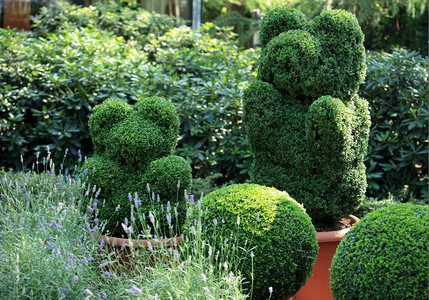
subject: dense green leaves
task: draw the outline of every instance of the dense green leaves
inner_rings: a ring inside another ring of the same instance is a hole
[[[367,80],[361,87],[361,95],[370,102],[372,124],[368,154],[366,158],[366,164],[368,168],[368,195],[385,199],[389,193],[404,201],[416,199],[429,202],[427,190],[428,179],[428,98],[429,88],[427,84],[428,76],[428,61],[416,52],[397,49],[391,54],[370,52],[368,57]]]
[[[366,182],[365,169],[363,161],[367,146],[369,127],[369,112],[367,102],[356,95],[359,84],[363,81],[365,56],[363,46],[363,36],[356,19],[350,14],[343,11],[330,11],[319,16],[305,27],[308,31],[292,29],[284,32],[273,38],[262,51],[258,76],[259,80],[251,84],[244,94],[244,120],[249,139],[255,159],[250,178],[256,183],[277,188],[287,192],[299,202],[303,204],[314,222],[331,222],[353,212],[365,195]],[[288,6],[275,11],[286,11],[282,14],[267,14],[272,18],[277,15],[281,22],[275,22],[270,19],[269,24],[283,28],[283,24],[289,24],[284,18],[294,18],[296,14]],[[277,28],[270,28],[268,32],[278,32]]]
[[[428,257],[429,211],[427,206],[408,204],[398,204],[389,206],[370,213],[357,223],[343,239],[338,247],[331,266],[331,289],[335,299],[428,299],[427,279],[429,275],[427,266],[429,262]]]
[[[253,184],[235,184],[215,191],[204,197],[199,205],[204,213],[202,217],[203,225],[206,229],[203,234],[209,243],[225,243],[225,239],[236,239],[238,246],[253,250],[252,254],[245,258],[241,270],[247,281],[251,280],[251,272],[253,271],[253,299],[264,299],[269,297],[268,287],[273,287],[272,298],[278,299],[294,295],[306,281],[310,275],[317,255],[318,247],[315,228],[302,206],[295,201],[286,193],[275,189]],[[191,223],[198,214],[196,207],[190,219]],[[221,241],[214,241],[213,237],[222,236]],[[249,283],[246,288],[251,288]]]

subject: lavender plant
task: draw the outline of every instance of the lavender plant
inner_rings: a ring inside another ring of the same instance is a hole
[[[5,299],[84,298],[88,291],[94,289],[99,270],[95,268],[92,262],[97,254],[97,244],[92,236],[88,234],[88,230],[95,232],[100,224],[90,223],[90,214],[82,212],[81,204],[83,199],[93,202],[97,193],[96,188],[87,185],[83,180],[55,173],[55,167],[52,162],[48,147],[48,155],[33,165],[32,171],[15,173],[0,171],[0,213],[1,217],[0,222],[0,293]]]
[[[130,265],[134,267],[133,272],[123,272],[118,259],[100,237],[99,233],[104,226],[97,218],[98,208],[104,204],[98,201],[99,189],[85,182],[85,171],[80,178],[66,175],[56,171],[48,150],[47,157],[36,161],[30,171],[15,173],[0,171],[0,192],[0,294],[9,299],[19,299],[23,298],[36,299],[46,298],[53,299],[89,299],[93,298],[106,299],[163,299],[167,298],[212,299],[243,299],[248,298],[242,287],[242,278],[235,266],[241,260],[240,255],[248,254],[232,242],[224,244],[211,245],[202,240],[202,231],[201,220],[194,221],[190,235],[182,236],[182,242],[174,248],[167,248],[162,243],[160,247],[131,247]],[[124,219],[122,228],[128,237],[150,237],[156,240],[175,230],[169,219],[178,217],[175,207],[168,204],[164,207],[149,188],[148,193],[154,206],[161,205],[146,215],[139,213],[141,200],[138,194],[130,195],[131,208],[128,223]],[[152,225],[141,231],[133,231],[137,222]],[[193,196],[185,196],[190,205],[198,205]],[[168,227],[160,227],[159,218],[166,218]],[[157,255],[165,258],[153,261],[150,255]]]

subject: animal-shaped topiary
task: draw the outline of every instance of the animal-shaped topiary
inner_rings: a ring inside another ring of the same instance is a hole
[[[354,226],[341,241],[333,258],[331,269],[331,288],[334,299],[428,299],[429,258],[428,254],[429,246],[429,211],[428,206],[410,204],[402,204],[392,205],[369,213]]]
[[[358,97],[357,93],[359,85],[364,79],[365,71],[365,51],[363,45],[364,36],[355,17],[346,11],[336,10],[325,12],[310,22],[299,11],[286,7],[281,7],[268,12],[262,21],[260,37],[262,50],[257,80],[251,84],[244,94],[244,123],[255,158],[251,173],[252,181],[259,184],[274,187],[287,192],[305,207],[314,222],[329,223],[353,212],[364,196],[366,185],[365,167],[363,162],[367,147],[370,121],[367,101]]]
[[[86,162],[84,167],[88,172],[88,182],[100,188],[99,198],[105,201],[99,205],[99,218],[107,221],[106,229],[115,235],[125,234],[120,226],[126,218],[130,219],[130,209],[132,204],[139,206],[142,213],[147,213],[150,208],[148,201],[141,203],[139,197],[146,195],[148,186],[154,194],[159,195],[160,202],[166,207],[168,201],[172,205],[178,201],[178,214],[182,223],[185,219],[185,204],[183,200],[183,189],[189,189],[191,182],[191,168],[189,163],[181,157],[172,155],[177,143],[179,130],[179,118],[174,106],[169,102],[159,97],[143,98],[131,105],[120,99],[110,99],[94,107],[93,113],[89,119],[89,127],[94,146],[95,155]],[[179,193],[177,187],[180,182],[180,188]],[[136,200],[135,192],[139,196]]]

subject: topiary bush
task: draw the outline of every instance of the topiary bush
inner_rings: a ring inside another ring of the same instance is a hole
[[[367,101],[357,95],[359,84],[363,82],[365,73],[365,53],[363,45],[364,37],[356,19],[352,14],[338,10],[323,13],[311,22],[306,21],[303,14],[288,7],[281,7],[268,12],[261,24],[262,49],[257,80],[251,84],[244,94],[244,123],[255,158],[251,172],[251,180],[258,184],[275,187],[288,193],[299,202],[303,204],[314,222],[330,223],[353,212],[365,195],[366,183],[365,167],[363,162],[366,151],[370,121]]]
[[[294,295],[304,284],[311,273],[318,251],[315,229],[303,207],[294,200],[286,193],[275,189],[253,184],[235,184],[217,190],[205,196],[199,205],[203,212],[202,221],[206,229],[203,233],[209,243],[215,243],[214,237],[221,236],[221,243],[229,239],[236,239],[239,246],[248,249],[254,248],[253,252],[254,256],[250,255],[243,262],[241,269],[248,282],[247,287],[250,293],[251,274],[253,270],[253,295],[255,299],[263,299],[269,297],[269,286],[273,289],[272,297],[275,299]],[[191,215],[190,222],[195,218]],[[196,211],[192,212],[195,217]]]
[[[116,236],[122,233],[120,225],[130,214],[133,198],[135,207],[140,207],[139,211],[146,215],[153,208],[148,200],[140,204],[138,197],[146,194],[148,189],[159,196],[160,202],[164,205],[178,203],[178,215],[185,215],[184,195],[183,191],[191,187],[191,169],[189,163],[182,158],[172,155],[177,144],[179,128],[179,119],[174,107],[170,102],[158,97],[142,98],[133,105],[119,99],[110,99],[95,107],[89,119],[89,127],[95,150],[95,155],[84,163],[83,168],[87,174],[89,183],[97,186],[100,190],[99,198],[105,201],[99,208],[100,219],[107,220],[106,229]]]
[[[331,289],[335,299],[428,299],[428,280],[429,274],[428,267],[429,261],[428,257],[429,243],[428,237],[429,231],[429,211],[427,206],[408,204],[399,204],[386,207],[370,213],[358,222],[341,241],[333,258],[331,269]]]

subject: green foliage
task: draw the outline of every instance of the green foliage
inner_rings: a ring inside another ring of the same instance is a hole
[[[274,187],[287,192],[304,206],[314,222],[328,222],[339,219],[355,210],[364,196],[366,186],[365,167],[363,161],[366,151],[370,121],[367,101],[355,94],[364,76],[365,57],[363,46],[363,36],[356,19],[350,14],[343,11],[333,11],[324,13],[316,18],[311,23],[302,25],[307,31],[296,29],[296,16],[301,16],[292,9],[286,7],[267,13],[269,24],[282,27],[279,29],[271,28],[266,35],[272,38],[262,52],[258,78],[244,93],[244,122],[255,159],[250,178],[256,183]],[[282,28],[293,28],[274,37]],[[274,22],[276,15],[280,20]]]
[[[177,143],[179,128],[179,118],[172,103],[158,97],[139,99],[134,105],[130,105],[121,100],[108,100],[95,107],[94,111],[89,120],[89,128],[96,145],[95,156],[84,164],[85,171],[88,175],[88,182],[101,189],[100,196],[105,202],[99,209],[100,213],[100,218],[107,221],[106,229],[116,235],[122,234],[120,225],[129,214],[132,205],[131,201],[134,195],[134,206],[141,207],[142,213],[147,214],[152,208],[149,202],[140,203],[139,195],[143,195],[148,186],[153,185],[154,192],[162,199],[162,203],[177,202],[182,217],[186,209],[183,196],[179,189],[174,188],[179,183],[183,190],[189,190],[191,183],[191,169],[188,162],[179,157],[171,156]],[[121,213],[115,214],[118,206],[122,208]]]
[[[363,201],[360,204],[358,208],[353,214],[359,218],[362,218],[367,214],[378,209],[392,205],[401,203],[392,198],[382,199],[382,200],[375,198],[371,198],[365,197]]]
[[[361,93],[370,103],[372,125],[368,152],[366,159],[368,178],[368,195],[373,197],[386,198],[390,194],[399,200],[406,201],[415,199],[428,202],[428,119],[428,102],[429,88],[427,84],[428,74],[428,61],[416,52],[411,52],[401,49],[396,49],[392,54],[371,52],[368,53],[367,79],[361,86]]]
[[[242,124],[242,92],[255,76],[254,72],[258,50],[240,51],[230,30],[217,28],[212,24],[205,24],[196,35],[187,27],[173,28],[161,37],[161,32],[154,29],[148,34],[134,33],[137,37],[141,36],[144,40],[129,38],[125,39],[105,31],[99,26],[78,23],[86,28],[77,28],[70,18],[82,15],[81,20],[91,19],[86,15],[88,10],[104,10],[103,5],[95,7],[62,9],[65,24],[55,33],[47,33],[43,23],[53,18],[53,7],[46,11],[52,18],[41,18],[39,37],[19,35],[7,30],[1,30],[0,108],[2,132],[0,136],[2,143],[0,165],[10,168],[19,169],[19,156],[23,155],[25,162],[29,163],[34,153],[49,144],[53,152],[55,164],[60,164],[62,157],[58,154],[70,149],[64,165],[71,171],[79,149],[87,155],[92,155],[93,149],[88,128],[88,117],[94,106],[109,98],[120,98],[132,105],[141,97],[161,96],[169,99],[175,104],[180,116],[180,138],[176,154],[192,162],[193,176],[203,178],[213,173],[223,173],[219,184],[230,181],[243,181],[247,179],[251,161],[251,154]],[[119,27],[124,26],[129,31],[138,27],[125,25],[131,18],[115,23]],[[122,14],[122,7],[108,13],[119,20]],[[148,24],[142,19],[142,26],[158,26],[156,22]]]
[[[429,211],[427,206],[408,204],[399,204],[383,208],[369,214],[358,222],[343,239],[337,249],[331,265],[331,289],[335,299],[428,299],[427,279],[429,275],[427,266],[429,262],[427,253],[429,248],[428,236],[429,232]]]
[[[272,188],[251,184],[236,184],[215,191],[204,197],[199,205],[204,213],[201,218],[206,229],[203,233],[206,239],[213,242],[213,236],[219,235],[224,238],[220,240],[221,244],[224,239],[236,239],[238,247],[254,248],[253,254],[243,260],[242,269],[243,275],[249,280],[253,279],[253,295],[255,299],[261,299],[269,296],[268,287],[273,287],[272,297],[276,298],[294,295],[305,282],[310,275],[317,254],[318,248],[315,229],[303,207],[285,193]],[[193,218],[199,215],[195,208],[189,222],[193,222]],[[251,290],[250,284],[246,287]]]
[[[428,37],[428,0],[407,0],[387,1],[365,0],[298,0],[292,6],[307,14],[311,18],[315,17],[323,11],[334,9],[344,9],[355,14],[365,35],[365,48],[373,50],[378,50],[391,51],[393,45],[419,51],[422,53],[428,53],[428,47],[427,43]]]
[[[49,33],[53,33],[65,30],[72,30],[78,28],[96,28],[110,32],[117,36],[121,36],[127,40],[135,40],[144,45],[147,41],[149,34],[162,35],[173,28],[185,24],[183,19],[172,17],[162,14],[148,12],[142,9],[114,1],[110,1],[105,4],[99,2],[86,8],[63,1],[56,1],[47,7],[42,7],[36,16],[32,17],[32,35],[45,37]]]

